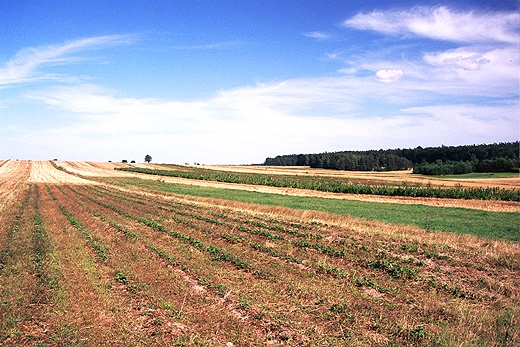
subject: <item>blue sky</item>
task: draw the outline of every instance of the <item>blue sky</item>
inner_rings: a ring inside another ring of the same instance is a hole
[[[266,158],[282,154],[474,144],[515,141],[520,137],[519,117],[520,37],[519,1],[399,1],[288,1],[272,0],[152,1],[0,0],[0,159],[46,159],[111,161],[130,160],[143,161],[146,154],[151,154],[153,162],[223,164],[262,163]]]

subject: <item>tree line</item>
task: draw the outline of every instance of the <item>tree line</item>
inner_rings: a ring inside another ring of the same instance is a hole
[[[302,154],[280,155],[273,158],[267,158],[263,164],[267,166],[309,166],[313,168],[360,171],[389,171],[413,169],[414,173],[430,175],[462,174],[473,172],[498,172],[511,171],[520,167],[519,152],[519,141],[515,142],[457,146],[425,147],[418,147],[411,149],[399,149],[355,151],[328,152],[316,154]]]

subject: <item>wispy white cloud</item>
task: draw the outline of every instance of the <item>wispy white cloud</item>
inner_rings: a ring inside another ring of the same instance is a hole
[[[104,36],[87,38],[68,42],[60,45],[53,45],[35,48],[28,48],[21,51],[12,59],[0,67],[0,88],[15,85],[22,83],[33,82],[45,80],[65,80],[72,77],[62,75],[54,74],[42,71],[43,67],[72,64],[81,60],[84,58],[74,54],[82,51],[105,48],[134,42],[136,37],[128,35],[113,35],[109,36]]]
[[[358,70],[357,68],[353,67],[351,68],[344,68],[339,70],[338,72],[343,73],[349,75],[356,73]]]
[[[317,31],[313,31],[315,32],[309,32],[304,34],[305,36],[319,40],[326,40],[330,38],[331,36],[330,34],[323,32]]]
[[[505,47],[480,46],[464,47],[438,52],[428,52],[423,55],[423,60],[429,65],[423,66],[424,70],[431,70],[430,73],[438,79],[442,79],[446,81],[451,81],[453,85],[457,84],[462,85],[471,86],[480,92],[484,92],[490,95],[498,96],[500,95],[510,97],[514,95],[518,95],[518,72],[520,68],[520,53],[518,49],[515,45],[509,45]]]
[[[382,45],[376,53],[359,54],[348,63],[349,67],[344,71],[365,71],[374,73],[378,81],[400,81],[400,88],[407,88],[411,94],[422,90],[440,95],[463,96],[509,97],[518,96],[518,72],[520,68],[519,31],[519,21],[520,15],[516,12],[455,11],[445,6],[431,7],[418,6],[408,10],[374,11],[370,13],[360,13],[345,21],[344,25],[351,28],[376,31],[386,35],[401,36],[400,45],[391,47]],[[439,51],[428,51],[425,47],[432,48],[431,44],[423,46],[424,40],[405,40],[410,38],[425,38],[459,43],[460,47]],[[424,51],[421,58],[408,58],[408,50],[415,56],[416,52]],[[403,81],[414,83],[412,87]]]
[[[214,50],[237,46],[241,45],[242,43],[238,41],[224,41],[226,42],[221,42],[211,43],[200,45],[177,45],[169,46],[173,49],[182,50]]]
[[[494,105],[456,104],[445,104],[416,107],[411,107],[401,110],[403,114],[409,115],[415,119],[417,131],[423,134],[430,131],[434,133],[426,135],[430,140],[435,137],[444,143],[452,142],[454,138],[460,144],[467,144],[490,143],[497,142],[497,134],[502,139],[506,139],[509,141],[517,140],[518,136],[519,124],[518,116],[520,109],[518,102],[511,101],[507,101]]]
[[[343,25],[362,30],[371,30],[390,35],[413,35],[438,40],[473,43],[478,42],[493,42],[518,43],[519,39],[518,33],[520,20],[519,12],[480,12],[476,11],[460,12],[454,11],[445,6],[433,7],[418,6],[406,11],[376,11],[369,13],[360,13],[345,21]]]
[[[441,52],[427,53],[424,56],[424,60],[431,65],[442,66],[453,66],[465,70],[479,70],[481,66],[491,63],[491,52],[486,52],[476,48],[463,47],[454,49]],[[496,59],[494,59],[493,63],[497,63]],[[511,59],[509,63],[513,63]]]
[[[516,139],[518,126],[518,74],[520,62],[517,44],[510,44],[511,26],[503,25],[483,39],[472,38],[466,33],[469,20],[484,20],[484,15],[472,12],[456,13],[444,8],[416,8],[406,12],[378,12],[353,17],[347,25],[394,35],[414,35],[440,39],[422,31],[428,25],[444,32],[445,40],[472,43],[453,49],[425,53],[414,60],[394,57],[396,50],[385,52],[383,47],[377,55],[360,53],[347,57],[334,53],[328,57],[346,64],[337,76],[314,78],[297,78],[220,91],[209,97],[186,102],[164,99],[121,96],[119,92],[91,84],[71,84],[34,89],[24,95],[36,106],[67,117],[67,123],[44,124],[36,131],[25,128],[14,120],[10,130],[0,129],[0,148],[24,148],[44,143],[46,153],[62,149],[71,158],[100,160],[99,155],[106,153],[108,159],[120,159],[128,153],[150,152],[155,160],[167,162],[240,163],[262,162],[265,157],[286,153],[305,153],[337,150],[477,143],[489,141]],[[130,43],[136,38],[127,36],[105,36],[21,51],[17,56],[0,68],[0,88],[30,81],[72,79],[78,76],[51,75],[45,67],[77,63],[91,50]],[[197,46],[178,46],[173,49],[209,50],[229,47],[240,43],[230,41]],[[479,103],[478,97],[496,98],[496,105],[483,106]],[[306,36],[323,40],[320,31]],[[454,33],[447,30],[459,24],[461,32]],[[398,14],[404,15],[400,22],[395,22]],[[84,83],[83,79],[77,77],[76,82]]]
[[[464,57],[460,55],[453,58],[445,58],[441,63],[448,65],[452,65],[465,70],[476,70],[480,69],[480,66],[489,63],[489,60],[481,57]]]
[[[53,126],[31,134],[29,142],[44,137],[53,137],[69,143],[84,143],[88,153],[110,147],[111,159],[130,153],[140,153],[146,149],[158,160],[171,162],[242,163],[261,162],[265,157],[286,153],[304,153],[350,149],[410,147],[418,145],[460,144],[496,141],[496,134],[501,132],[501,139],[514,139],[516,135],[518,102],[511,102],[497,106],[484,106],[476,104],[433,104],[429,106],[409,106],[425,103],[432,93],[446,85],[439,81],[402,80],[387,89],[372,76],[358,77],[348,76],[294,79],[222,91],[208,98],[190,102],[183,102],[160,99],[120,97],[116,92],[93,85],[65,86],[33,93],[29,96],[56,110],[63,110],[72,121],[67,125]],[[455,99],[473,95],[472,85],[465,81],[463,86],[448,93]],[[387,80],[400,75],[399,70],[385,71]],[[81,147],[73,146],[79,160],[85,158]],[[373,104],[375,99],[381,103],[380,107],[373,105],[367,108],[365,104]]]

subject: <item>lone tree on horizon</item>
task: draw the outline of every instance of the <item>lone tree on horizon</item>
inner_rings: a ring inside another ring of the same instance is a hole
[[[152,157],[148,154],[146,155],[144,160],[146,161],[144,162],[150,163],[150,162],[152,159]]]

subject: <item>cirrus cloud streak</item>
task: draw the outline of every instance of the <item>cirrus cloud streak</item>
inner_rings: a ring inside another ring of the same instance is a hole
[[[70,77],[40,71],[44,67],[60,65],[68,65],[82,60],[83,58],[73,55],[75,53],[116,46],[130,44],[136,41],[136,37],[131,35],[111,35],[86,38],[67,42],[60,45],[52,45],[43,47],[23,49],[12,59],[0,67],[0,88],[12,86],[23,83],[51,80],[61,81],[70,79]]]
[[[417,6],[410,10],[402,11],[374,11],[370,13],[360,13],[344,22],[345,26],[363,30],[370,30],[389,35],[405,35],[410,34],[437,40],[472,43],[479,42],[495,42],[518,43],[518,32],[520,17],[519,12],[504,12],[490,13],[473,11],[463,12],[456,12],[444,6],[432,7]]]

